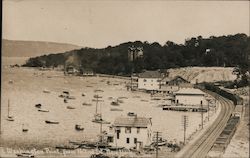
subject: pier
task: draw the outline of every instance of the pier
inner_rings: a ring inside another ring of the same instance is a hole
[[[174,105],[176,106],[168,105],[164,105],[162,109],[165,110],[177,111],[181,111],[196,112],[207,112],[208,110],[208,109],[203,107],[203,108],[196,106],[186,106],[180,105],[178,106]]]

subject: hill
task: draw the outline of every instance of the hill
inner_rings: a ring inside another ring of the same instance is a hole
[[[179,76],[180,76],[192,83],[196,84],[196,80],[199,83],[204,82],[208,82],[227,81],[234,81],[237,77],[234,73],[233,75],[234,68],[230,67],[186,67],[182,68],[170,69],[168,70],[169,74],[169,77],[174,78],[172,77]]]
[[[2,42],[2,56],[7,57],[31,57],[40,56],[45,54],[58,53],[63,53],[63,52],[81,48],[82,47],[70,44],[60,43],[51,42],[33,41],[25,41],[11,40],[3,39]]]
[[[36,67],[55,67],[70,63],[81,69],[91,69],[98,73],[117,75],[130,75],[133,68],[133,72],[140,72],[144,69],[149,70],[156,70],[158,69],[163,70],[171,68],[176,68],[193,66],[206,67],[239,67],[239,73],[243,74],[247,71],[249,66],[248,63],[250,48],[250,37],[244,34],[236,34],[234,35],[222,36],[216,37],[212,36],[208,38],[204,38],[200,36],[186,39],[185,44],[177,44],[168,40],[163,46],[156,42],[153,43],[137,41],[133,42],[127,42],[113,47],[109,46],[101,49],[89,48],[84,48],[63,53],[57,54],[52,54],[31,58],[23,66]],[[131,61],[131,57],[128,53],[133,45],[133,50],[138,49],[138,50],[143,49],[143,54]]]

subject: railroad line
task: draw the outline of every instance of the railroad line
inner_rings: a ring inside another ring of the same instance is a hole
[[[189,146],[188,147],[186,151],[181,155],[181,157],[190,158],[204,158],[208,155],[207,154],[213,145],[217,137],[219,137],[220,133],[222,132],[226,125],[226,124],[232,113],[234,108],[233,103],[229,100],[216,94],[218,100],[221,104],[221,111],[219,115],[211,126],[205,131],[203,135],[200,136],[200,139],[197,139],[194,143]]]

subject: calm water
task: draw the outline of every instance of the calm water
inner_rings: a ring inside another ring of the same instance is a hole
[[[126,80],[105,78],[101,77],[89,77],[85,78],[73,76],[64,77],[62,72],[48,71],[40,71],[32,69],[17,68],[13,69],[8,68],[4,68],[2,72],[3,73],[2,82],[2,138],[5,144],[16,145],[24,144],[49,145],[53,145],[61,143],[66,143],[70,140],[95,139],[100,130],[100,125],[91,122],[95,111],[95,102],[92,101],[94,95],[98,94],[102,96],[104,101],[99,104],[99,110],[101,109],[104,118],[108,121],[113,122],[116,117],[123,115],[125,116],[128,112],[135,112],[139,116],[152,117],[153,127],[153,131],[161,131],[163,136],[168,139],[180,141],[184,138],[181,123],[182,114],[188,115],[189,119],[189,125],[187,131],[187,135],[193,132],[197,129],[200,122],[200,114],[187,112],[178,112],[164,111],[156,106],[165,102],[162,100],[156,101],[151,99],[149,94],[138,92],[131,92],[126,90],[125,84]],[[129,99],[121,99],[125,102],[118,107],[125,110],[121,112],[113,111],[109,111],[112,107],[110,97],[126,97]],[[58,97],[64,90],[68,90],[72,96],[76,97],[75,101],[70,99],[68,103],[64,103],[62,98]],[[8,100],[10,100],[10,114],[14,116],[15,122],[10,122],[6,121]],[[38,112],[34,105],[40,103],[42,104],[42,108],[49,110],[49,113]],[[81,132],[74,129],[75,124],[81,124],[85,129]],[[54,125],[45,123],[44,120],[53,120],[61,122]],[[30,130],[26,133],[22,132],[22,125]],[[82,102],[92,103],[92,106],[83,106]],[[66,108],[69,105],[77,108],[71,110]],[[105,92],[93,92],[97,89],[101,89]],[[50,91],[50,93],[43,93],[45,89]],[[107,124],[102,128],[107,131]],[[9,84],[9,80],[13,80],[13,84]],[[111,85],[106,85],[107,81],[110,81]],[[86,96],[80,96],[84,92]],[[148,102],[141,101],[142,99]]]

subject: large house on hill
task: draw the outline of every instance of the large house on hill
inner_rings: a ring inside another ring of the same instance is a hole
[[[145,71],[141,73],[138,76],[138,89],[141,89],[150,91],[154,91],[154,90],[156,91],[160,89],[161,83],[162,78],[163,80],[164,75],[165,74],[163,74],[159,71]]]
[[[144,147],[146,145],[150,145],[152,140],[152,133],[151,129],[152,123],[150,118],[140,117],[138,117],[135,113],[135,115],[124,117],[119,117],[115,119],[114,123],[110,128],[110,132],[108,133],[113,133],[113,137],[112,134],[108,139],[108,143],[113,146],[122,147],[124,147],[128,149],[133,148],[140,149]]]

